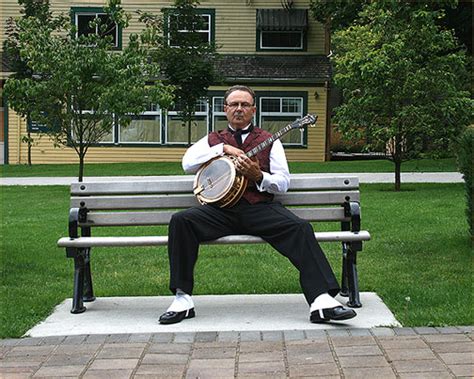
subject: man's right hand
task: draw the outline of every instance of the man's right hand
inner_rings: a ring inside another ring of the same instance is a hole
[[[244,151],[235,147],[232,147],[234,146],[224,144],[223,148],[223,152],[227,155],[238,157],[242,155],[245,155]]]

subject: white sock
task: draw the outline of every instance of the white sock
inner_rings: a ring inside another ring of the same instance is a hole
[[[176,290],[176,294],[175,298],[172,303],[167,310],[167,312],[180,312],[185,311],[189,309],[194,308],[194,304],[192,299],[190,295],[187,294],[180,289],[179,288]]]
[[[321,309],[332,308],[343,305],[340,303],[334,298],[327,293],[323,294],[319,295],[313,302],[310,307],[310,312]]]

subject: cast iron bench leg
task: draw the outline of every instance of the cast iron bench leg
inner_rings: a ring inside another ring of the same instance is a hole
[[[93,288],[91,272],[90,259],[90,248],[89,248],[85,250],[84,267],[84,284],[83,301],[86,302],[91,302],[95,300],[96,299],[93,292]]]
[[[350,246],[347,253],[346,264],[347,278],[349,289],[349,300],[347,303],[347,305],[353,308],[358,308],[362,306],[360,299],[358,283],[358,279],[356,259],[356,251],[353,251]]]
[[[74,258],[74,278],[73,301],[72,306],[71,313],[75,314],[85,312],[86,308],[83,304],[84,273],[85,262],[84,255],[84,250],[80,249]]]
[[[349,292],[347,276],[347,256],[348,248],[347,243],[343,242],[342,245],[342,251],[343,249],[342,257],[343,255],[342,262],[342,269],[341,282],[341,286],[340,295],[344,297],[348,297],[349,296]]]

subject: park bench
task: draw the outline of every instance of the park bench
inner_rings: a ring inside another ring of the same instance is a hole
[[[74,259],[74,285],[71,313],[82,313],[86,309],[83,303],[95,300],[93,290],[90,261],[92,248],[103,247],[165,246],[168,239],[166,235],[143,236],[92,236],[91,229],[98,227],[119,226],[123,228],[133,226],[167,225],[174,212],[199,204],[192,192],[193,176],[165,176],[146,180],[119,182],[71,183],[71,198],[69,218],[69,236],[58,239],[58,246],[66,249],[66,257]],[[275,200],[280,201],[300,217],[309,221],[334,221],[335,231],[315,232],[315,238],[321,242],[331,241],[342,243],[342,268],[341,295],[349,297],[348,306],[353,307],[361,307],[356,261],[357,252],[362,250],[362,242],[370,239],[370,233],[360,229],[360,195],[358,178],[349,176],[324,177],[313,174],[292,174],[290,187],[287,193],[275,196]],[[248,235],[230,235],[204,244],[251,244],[266,243],[261,238]]]

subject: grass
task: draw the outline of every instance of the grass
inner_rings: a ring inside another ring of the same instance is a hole
[[[471,303],[472,293],[471,247],[464,215],[465,202],[462,184],[406,184],[402,192],[394,193],[391,184],[368,184],[362,186],[363,227],[371,232],[373,239],[365,245],[358,259],[361,291],[377,291],[404,326],[449,325],[472,325]],[[67,224],[69,196],[67,186],[9,187],[0,187],[3,207],[1,227],[2,247],[1,258],[0,337],[18,337],[47,316],[56,305],[72,295],[73,261],[65,258],[65,251],[56,247],[56,239],[67,234]],[[196,270],[195,294],[270,293],[299,293],[298,274],[291,264],[267,245],[234,245],[230,246],[207,246],[202,248]],[[147,296],[168,294],[168,262],[166,248],[103,248],[93,250],[92,259],[95,291],[97,296]],[[340,276],[340,251],[337,243],[324,243],[323,247],[338,277]],[[157,228],[110,228],[99,230],[97,234],[158,233],[166,232]],[[329,229],[327,224],[316,224],[316,230]]]
[[[152,163],[118,163],[96,164],[86,164],[85,169],[85,176],[114,176],[141,175],[145,176],[158,175],[170,175],[183,173],[179,162],[154,162]],[[384,160],[370,160],[366,161],[342,161],[320,162],[315,163],[311,162],[289,162],[291,173],[317,172],[324,173],[340,173],[345,172],[349,173],[362,172],[394,172],[394,167],[391,162]],[[56,176],[78,176],[78,165],[74,164],[46,164],[29,166],[25,165],[11,165],[6,165],[0,166],[0,175],[5,177]],[[423,159],[411,161],[402,164],[402,171],[407,172],[452,172],[457,171],[456,164],[454,158],[446,158],[437,160],[427,159]]]

